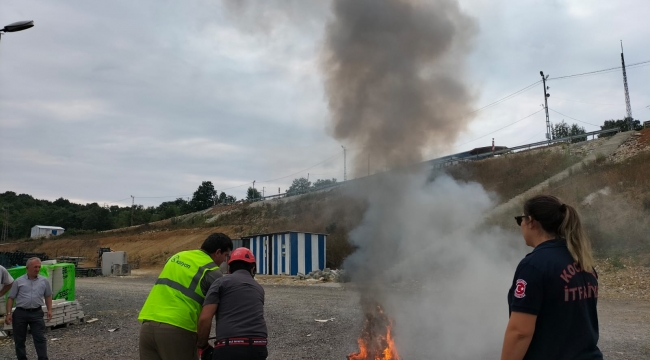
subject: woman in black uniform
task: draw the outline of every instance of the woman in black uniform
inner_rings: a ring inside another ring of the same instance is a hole
[[[523,215],[515,217],[527,245],[535,248],[518,265],[508,297],[510,316],[503,343],[501,360],[598,360],[604,358],[597,346],[599,336],[597,310],[598,284],[589,240],[586,236],[577,211],[554,196],[540,195],[530,199],[525,203]]]

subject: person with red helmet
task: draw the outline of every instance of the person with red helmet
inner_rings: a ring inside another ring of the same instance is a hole
[[[256,269],[256,259],[249,249],[241,247],[232,251],[228,264],[230,275],[215,280],[209,289],[204,301],[198,324],[198,346],[202,354],[201,360],[209,359],[210,353],[213,352],[212,359],[225,360],[263,360],[268,358],[267,341],[267,328],[264,316],[264,290],[254,278]],[[213,351],[208,342],[213,316],[216,320],[216,341]]]

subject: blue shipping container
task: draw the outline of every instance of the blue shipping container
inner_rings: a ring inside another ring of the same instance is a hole
[[[315,270],[324,270],[326,261],[326,234],[310,233],[291,231],[256,235],[241,237],[245,244],[249,239],[248,247],[253,253],[256,258],[257,264],[257,273],[268,275],[297,275],[298,273],[307,274]]]

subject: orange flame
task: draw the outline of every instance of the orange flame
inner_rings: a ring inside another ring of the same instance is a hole
[[[392,321],[383,312],[378,304],[375,311],[366,315],[366,319],[361,337],[358,340],[359,348],[359,352],[351,354],[347,356],[347,360],[400,360],[397,350],[392,332]]]

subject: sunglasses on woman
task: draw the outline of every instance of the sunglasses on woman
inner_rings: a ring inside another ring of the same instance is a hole
[[[529,216],[516,216],[514,217],[516,221],[518,226],[521,226],[521,224],[524,218],[526,218]]]

